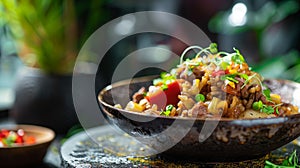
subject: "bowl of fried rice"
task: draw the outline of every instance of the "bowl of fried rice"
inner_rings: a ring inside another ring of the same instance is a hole
[[[175,158],[210,162],[239,161],[263,157],[272,151],[296,139],[300,134],[300,116],[298,108],[300,104],[300,84],[292,81],[279,79],[264,79],[259,73],[252,71],[239,50],[234,48],[234,53],[218,52],[216,44],[212,43],[209,47],[203,48],[196,46],[188,47],[181,55],[180,64],[168,72],[164,72],[159,76],[151,76],[120,81],[106,87],[99,93],[98,98],[101,110],[108,121],[145,144],[157,151],[157,154]],[[200,51],[191,59],[184,59],[185,54],[191,49]]]

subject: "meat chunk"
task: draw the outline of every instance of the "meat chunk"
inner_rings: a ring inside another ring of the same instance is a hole
[[[204,77],[205,71],[200,70],[197,68],[193,68],[193,70],[192,71],[195,76],[196,79],[201,79],[202,77],[203,75]]]
[[[207,107],[203,102],[199,102],[193,106],[189,111],[188,109],[188,116],[191,117],[197,117],[199,118],[205,116],[207,113]]]
[[[142,88],[137,91],[139,92],[137,92],[132,96],[133,100],[133,102],[138,103],[144,98],[144,93],[145,95],[146,91],[145,87],[142,87]]]

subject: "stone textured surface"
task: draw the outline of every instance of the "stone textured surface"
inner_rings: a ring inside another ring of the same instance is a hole
[[[65,142],[61,149],[62,163],[62,167],[70,168],[73,167],[92,168],[101,167],[146,167],[194,167],[233,167],[264,167],[265,160],[270,160],[274,162],[280,162],[294,150],[300,151],[297,140],[274,151],[264,157],[257,159],[240,162],[216,163],[206,163],[183,160],[175,160],[171,158],[166,158],[161,156],[141,157],[136,157],[146,154],[151,149],[137,141],[128,135],[116,130],[110,126],[103,126],[99,127],[93,128],[85,132],[79,133]]]

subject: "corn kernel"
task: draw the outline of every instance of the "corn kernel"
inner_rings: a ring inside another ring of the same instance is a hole
[[[280,95],[276,94],[270,94],[270,96],[271,100],[277,104],[281,103],[281,99]]]
[[[232,81],[228,82],[228,86],[229,85],[233,88],[235,88],[235,86],[234,82],[230,82]]]
[[[195,81],[195,85],[198,89],[199,88],[200,82],[200,80],[199,79],[195,79],[194,83]]]
[[[238,72],[237,71],[236,69],[230,69],[229,72],[230,74],[234,74]]]
[[[144,107],[132,101],[130,101],[127,105],[125,109],[130,111],[141,112],[144,110]]]

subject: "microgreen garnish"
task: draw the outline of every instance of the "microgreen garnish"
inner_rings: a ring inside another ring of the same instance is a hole
[[[270,106],[263,104],[263,103],[260,99],[258,102],[254,102],[252,105],[252,108],[255,110],[266,113],[266,114],[270,114],[274,113],[274,108],[271,106]]]
[[[274,110],[272,106],[267,106],[265,104],[261,110],[263,112],[267,114],[273,114],[274,112]]]
[[[170,104],[171,105],[167,105],[166,108],[166,110],[161,112],[160,115],[169,116],[171,112],[174,107],[174,106]]]
[[[206,55],[215,54],[219,53],[218,52],[217,45],[216,43],[211,43],[209,46],[209,47],[203,49],[199,52],[197,53],[196,58],[198,58],[202,53],[206,53]]]
[[[239,73],[238,74],[239,76],[244,79],[247,80],[249,79],[249,76],[247,74]]]
[[[254,102],[252,106],[253,109],[258,111],[259,110],[263,108],[263,105],[262,101],[257,101],[259,102]]]
[[[237,83],[239,83],[239,81],[235,79],[234,79],[237,74],[225,74],[227,75],[223,75],[219,78],[222,80],[226,80],[231,81]]]
[[[231,61],[238,64],[241,64],[245,62],[245,59],[244,58],[238,49],[234,48],[233,48],[235,52],[235,53],[220,52],[217,54],[221,55],[225,55],[226,56],[222,57],[222,61],[230,63],[229,62]]]
[[[228,69],[227,68],[230,64],[227,62],[223,61],[218,65],[224,70]]]
[[[275,108],[276,114],[279,114],[279,107],[277,107]]]
[[[263,90],[263,94],[269,102],[270,101],[271,101],[270,93],[271,93],[270,89],[266,88],[268,89],[265,89]]]
[[[236,54],[231,57],[231,60],[236,63],[239,64],[241,64],[245,62],[245,61],[244,57],[243,57],[238,49],[234,48],[233,48],[236,53]]]
[[[194,49],[199,49],[201,52],[203,49],[204,48],[197,46],[191,46],[187,48],[186,48],[181,55],[180,60],[180,64],[184,63],[183,62],[184,57],[189,50]]]
[[[266,159],[264,168],[296,168],[300,167],[300,165],[298,163],[298,159],[297,154],[295,149],[292,154],[279,165],[273,163],[267,160]]]
[[[205,100],[205,96],[202,94],[198,94],[195,96],[195,100],[198,102],[201,102],[199,101],[204,102]]]
[[[254,78],[258,80],[261,85],[261,80],[260,82],[259,78],[256,77],[256,73],[252,75],[247,77],[247,78],[241,88],[242,89],[247,85],[252,78]]]
[[[212,54],[216,54],[218,52],[217,45],[216,43],[211,43],[209,47],[209,49]]]

